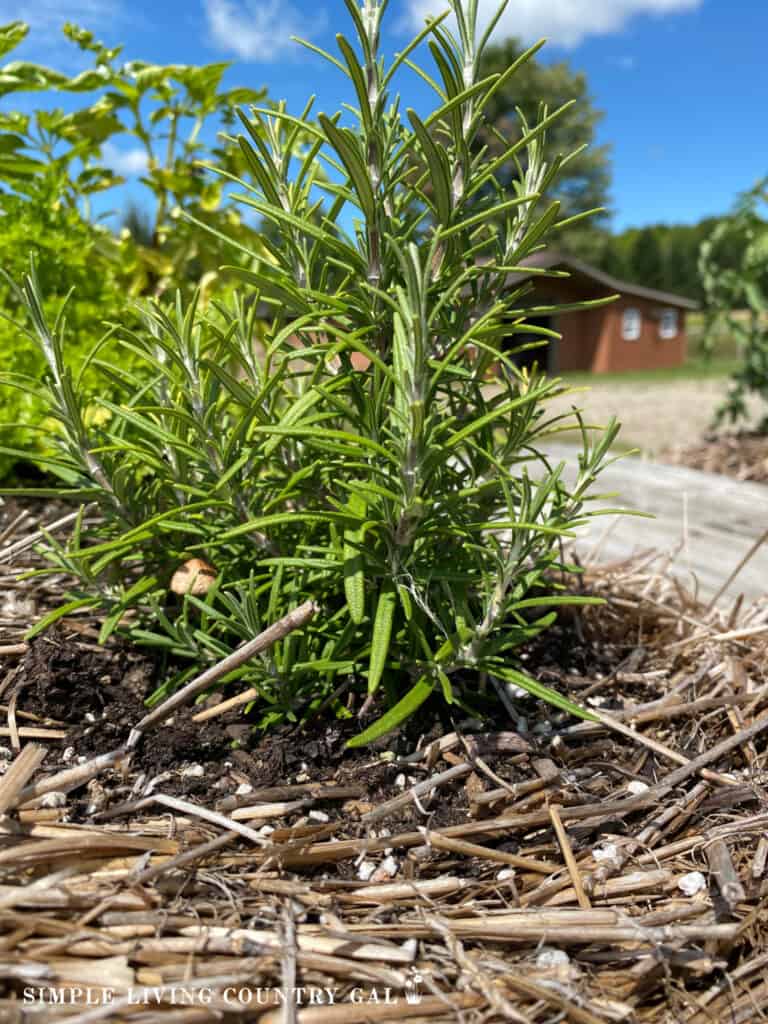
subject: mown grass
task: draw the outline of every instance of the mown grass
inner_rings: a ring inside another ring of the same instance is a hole
[[[601,384],[610,382],[625,383],[639,382],[664,384],[682,380],[719,378],[727,378],[739,367],[738,358],[715,358],[711,361],[705,360],[701,355],[695,354],[681,366],[666,368],[639,370],[616,373],[597,374],[587,371],[565,372],[561,375],[569,384],[586,385]]]

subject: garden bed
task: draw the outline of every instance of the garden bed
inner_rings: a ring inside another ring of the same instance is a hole
[[[768,1007],[764,969],[768,817],[762,809],[768,727],[768,605],[707,611],[650,564],[625,563],[586,574],[585,585],[608,603],[566,615],[524,655],[531,674],[591,707],[603,720],[579,724],[530,699],[514,698],[504,719],[491,725],[428,716],[362,752],[343,746],[361,723],[325,721],[260,737],[233,711],[196,724],[185,707],[127,751],[125,743],[157,670],[144,655],[115,643],[99,648],[95,623],[79,617],[25,644],[22,631],[56,599],[56,579],[8,588],[1,620],[4,775],[0,778],[2,939],[0,1012],[7,1020],[276,1021],[320,1022],[409,1020],[516,1021],[753,1021]],[[9,534],[2,542],[6,552],[23,541]]]
[[[768,435],[755,433],[744,432],[736,434],[728,434],[709,436],[700,442],[672,448],[663,455],[663,460],[671,463],[709,472],[724,474],[741,481],[750,481],[760,483],[768,483]]]

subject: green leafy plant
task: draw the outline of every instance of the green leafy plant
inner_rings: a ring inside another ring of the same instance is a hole
[[[477,0],[451,2],[458,35],[435,19],[387,66],[378,45],[387,0],[346,1],[358,48],[339,35],[340,58],[325,54],[353,86],[358,108],[334,116],[252,107],[239,140],[252,180],[228,175],[248,207],[270,224],[263,259],[235,270],[252,291],[244,301],[143,306],[141,328],[113,327],[123,346],[151,369],[147,383],[93,355],[91,362],[122,394],[116,401],[87,395],[66,362],[67,317],[47,318],[33,270],[17,294],[29,313],[28,331],[49,362],[43,395],[60,429],[55,467],[71,481],[70,495],[90,505],[66,547],[50,538],[45,549],[54,570],[75,580],[65,605],[36,628],[84,607],[104,614],[103,640],[116,629],[189,663],[152,700],[309,598],[322,609],[308,625],[235,673],[255,690],[260,725],[308,717],[328,708],[349,716],[351,699],[384,713],[353,742],[367,743],[399,725],[433,694],[465,712],[484,714],[496,687],[519,687],[575,714],[589,714],[521,672],[514,651],[554,622],[558,607],[590,600],[574,594],[560,544],[588,515],[593,486],[618,428],[613,423],[595,440],[576,417],[547,414],[547,400],[565,391],[561,382],[515,365],[516,334],[538,333],[545,345],[553,332],[527,324],[526,316],[557,312],[536,306],[514,273],[560,220],[558,204],[540,197],[562,161],[546,162],[538,141],[546,125],[531,126],[498,158],[474,147],[487,105],[518,68],[481,77],[478,68],[490,33],[477,31]],[[436,93],[436,109],[424,119],[391,94],[393,78],[425,40],[436,64],[438,80],[419,69]],[[569,485],[545,455],[548,436],[576,428],[582,443],[577,479]],[[525,172],[512,195],[493,184],[499,162],[525,151]],[[205,572],[213,584],[169,592],[170,577],[189,558],[187,576]],[[105,412],[101,423],[88,423],[84,411],[92,400]],[[258,311],[271,309],[256,341]],[[38,382],[14,381],[40,394]]]
[[[119,264],[132,295],[197,284],[203,276],[217,275],[222,261],[215,234],[203,231],[191,220],[180,219],[180,211],[188,211],[211,228],[226,228],[231,237],[242,223],[226,197],[223,181],[204,173],[203,164],[213,161],[223,171],[236,174],[245,169],[241,148],[215,130],[231,128],[235,120],[234,105],[264,101],[265,92],[242,87],[222,89],[222,79],[230,64],[158,65],[136,60],[122,61],[122,47],[108,47],[78,25],[66,24],[64,30],[66,37],[91,59],[94,65],[71,77],[43,66],[14,61],[0,69],[0,94],[44,91],[62,100],[67,94],[90,94],[92,101],[76,110],[38,108],[32,115],[13,112],[2,116],[0,143],[0,181],[6,180],[19,195],[78,210],[86,223],[92,222],[91,196],[122,184],[126,180],[109,165],[115,158],[114,140],[127,139],[133,143],[132,155],[144,163],[140,179],[146,191],[148,215],[147,237],[137,240],[128,235],[120,238]],[[26,36],[29,28],[19,21],[0,28],[0,55],[17,46]]]
[[[756,395],[768,404],[768,221],[765,216],[768,209],[768,179],[764,179],[740,197],[733,214],[719,223],[700,249],[699,269],[705,294],[705,328],[703,341],[705,350],[711,352],[718,339],[726,332],[738,341],[742,364],[733,376],[728,397],[716,412],[716,423],[747,421],[750,415],[746,399],[750,395]],[[761,432],[768,433],[768,413],[757,426]]]
[[[61,86],[67,92],[99,92],[97,101],[73,116],[79,131],[81,123],[105,125],[100,142],[122,136],[129,138],[144,156],[145,167],[140,180],[150,196],[148,238],[124,234],[121,256],[124,273],[131,278],[131,294],[161,293],[181,287],[188,296],[201,280],[207,293],[213,290],[225,255],[215,232],[201,228],[226,229],[229,239],[247,239],[254,250],[258,246],[254,234],[227,200],[223,180],[204,172],[204,164],[214,162],[220,170],[236,175],[245,169],[241,148],[221,133],[234,125],[234,105],[264,101],[266,91],[240,87],[223,89],[223,77],[230,66],[227,62],[204,65],[159,65],[137,60],[121,61],[122,47],[109,48],[85,30],[69,23],[64,30],[68,38],[93,59],[93,65]],[[101,144],[98,155],[102,162],[110,160]],[[194,219],[181,217],[182,212],[193,214]]]
[[[0,266],[18,280],[33,250],[49,316],[70,290],[74,296],[68,307],[68,357],[73,365],[83,358],[102,332],[104,321],[126,316],[125,297],[182,289],[189,298],[199,284],[206,296],[223,288],[218,271],[225,258],[221,232],[258,250],[257,236],[227,199],[221,180],[204,171],[201,162],[213,160],[222,168],[235,174],[244,168],[244,157],[237,143],[214,138],[215,127],[228,128],[234,121],[233,104],[263,100],[263,92],[220,87],[227,64],[192,66],[121,62],[121,48],[108,48],[84,30],[68,24],[64,33],[93,61],[93,66],[71,77],[39,65],[14,60],[0,68],[0,92],[5,104],[23,94],[44,92],[49,106],[0,111]],[[94,197],[123,184],[125,179],[109,165],[115,159],[117,139],[131,139],[146,164],[142,180],[151,216],[145,238],[126,230],[117,235],[94,214]],[[30,441],[35,433],[41,438],[42,407],[33,395],[7,395],[0,412],[4,444],[33,453]],[[35,375],[44,369],[39,352],[5,322],[0,327],[0,371]],[[0,28],[0,56],[5,56],[24,40],[29,28],[18,21]],[[0,287],[0,310],[13,317],[19,312],[12,291]],[[82,106],[64,111],[59,105],[81,94],[88,97]],[[9,468],[16,455],[0,460],[0,472]],[[181,218],[181,210],[193,214],[194,220]],[[136,370],[129,358],[126,368]]]

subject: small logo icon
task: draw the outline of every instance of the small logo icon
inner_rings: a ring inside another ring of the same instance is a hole
[[[408,1005],[417,1005],[421,1003],[422,999],[422,995],[418,988],[419,984],[423,981],[423,977],[420,973],[415,973],[406,981],[405,992],[405,998]]]

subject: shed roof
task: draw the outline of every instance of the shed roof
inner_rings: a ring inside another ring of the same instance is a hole
[[[521,266],[544,270],[562,268],[584,277],[591,279],[614,292],[631,295],[683,309],[694,310],[699,308],[697,303],[689,298],[618,279],[587,263],[555,250],[544,250],[524,259]],[[525,280],[531,276],[522,270],[509,275],[510,283]]]

